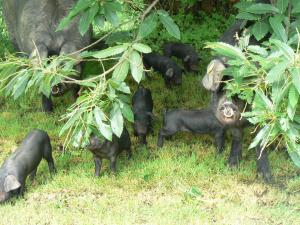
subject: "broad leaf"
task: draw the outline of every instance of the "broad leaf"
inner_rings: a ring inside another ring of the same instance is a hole
[[[295,68],[290,71],[292,75],[292,81],[294,86],[298,91],[299,95],[300,93],[300,68]]]
[[[102,122],[102,115],[104,114],[100,108],[96,107],[95,108],[93,111],[95,120],[97,127],[103,136],[108,140],[112,141],[112,131],[110,126]]]
[[[94,52],[91,56],[95,57],[93,58],[98,58],[100,59],[108,57],[117,55],[121,53],[122,53],[128,49],[128,45],[122,44],[124,45],[122,45],[111,47],[108,48],[103,50]]]
[[[151,48],[147,45],[140,43],[136,43],[132,45],[133,48],[138,51],[142,53],[148,53],[152,52]]]
[[[160,10],[158,12],[159,18],[162,23],[170,35],[178,39],[180,39],[180,31],[178,26],[174,23],[173,19],[169,16],[167,12]]]
[[[252,32],[255,37],[258,41],[265,37],[266,35],[269,31],[269,27],[267,23],[263,21],[258,21],[253,25],[252,30]]]
[[[284,61],[278,64],[269,71],[266,78],[269,83],[271,83],[284,79],[284,75],[286,70],[290,64],[290,62],[286,61]]]
[[[268,125],[267,125],[263,127],[258,133],[255,137],[251,144],[250,143],[249,149],[256,147],[264,138],[267,138],[267,134],[270,132],[270,128],[272,128]]]
[[[125,80],[129,70],[129,62],[126,60],[125,60],[117,66],[114,71],[112,77],[117,80],[119,81],[123,81]],[[119,60],[123,60],[122,58]]]
[[[286,43],[288,38],[286,33],[285,29],[282,24],[281,21],[280,17],[276,17],[276,16],[274,17],[270,17],[269,20],[271,26],[274,32],[279,39],[285,43]]]
[[[132,51],[129,58],[130,62],[130,66],[132,75],[136,82],[140,82],[143,76],[143,64],[142,59],[140,55],[137,51]]]
[[[277,0],[276,4],[276,8],[278,8],[281,14],[285,13],[286,10],[288,6],[289,2],[289,0]]]
[[[152,33],[155,28],[157,25],[157,15],[156,13],[152,13],[140,24],[138,32],[138,39],[141,39],[146,37],[151,33]]]
[[[88,31],[89,27],[97,13],[99,8],[98,4],[95,4],[95,5],[87,10],[81,17],[79,23],[79,31],[82,36]]]
[[[275,7],[269,4],[257,3],[258,4],[253,4],[250,6],[246,8],[246,12],[252,13],[254,14],[258,14],[275,13],[279,13],[279,10]]]
[[[110,115],[111,127],[114,134],[118,137],[120,137],[122,133],[123,129],[123,118],[122,113],[118,104],[114,104],[114,106],[110,113]]]

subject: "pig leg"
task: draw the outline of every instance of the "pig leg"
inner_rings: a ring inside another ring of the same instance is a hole
[[[146,145],[147,144],[146,139],[146,135],[139,135],[139,141],[141,145]]]
[[[266,183],[270,183],[272,181],[272,177],[269,164],[268,155],[267,150],[266,149],[262,150],[259,144],[256,149],[256,155],[257,169],[257,173],[262,175]]]
[[[223,130],[216,132],[215,137],[216,148],[216,152],[217,154],[221,154],[222,153],[224,149],[225,139],[225,130],[221,129]]]
[[[46,112],[52,112],[53,110],[53,104],[51,98],[51,96],[48,97],[44,95],[42,95],[42,101],[43,111]]]
[[[102,163],[102,159],[94,155],[95,170],[95,176],[98,177],[100,176],[100,172]]]
[[[159,148],[163,147],[164,138],[170,138],[174,133],[175,135],[176,131],[174,132],[169,131],[165,129],[161,129],[159,133],[157,144],[158,149]]]
[[[116,156],[112,156],[110,159],[110,168],[113,173],[116,173]]]
[[[52,155],[52,148],[50,144],[46,146],[44,152],[43,158],[47,161],[49,170],[51,175],[55,173],[56,171],[53,158]]]
[[[236,128],[232,128],[231,130],[232,134],[233,137],[231,138],[233,139],[232,142],[231,150],[228,162],[230,166],[237,166],[242,157],[242,153],[243,135],[243,129]]]

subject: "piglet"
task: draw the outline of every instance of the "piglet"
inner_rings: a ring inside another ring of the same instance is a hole
[[[149,132],[153,133],[152,121],[153,113],[152,115],[153,105],[153,101],[152,97],[151,92],[149,89],[145,88],[141,85],[140,85],[133,96],[132,101],[133,110],[134,114],[134,132],[135,136],[138,136],[141,144],[145,145],[146,143],[146,136]]]
[[[110,167],[111,171],[115,173],[116,171],[116,163],[118,155],[124,150],[126,150],[128,154],[128,159],[130,159],[132,154],[131,151],[131,143],[129,134],[126,128],[124,127],[121,135],[119,139],[116,135],[113,135],[112,140],[113,141],[111,141],[104,139],[100,140],[100,138],[93,134],[90,138],[90,142],[86,149],[90,150],[93,154],[95,165],[95,176],[99,177],[102,163],[102,159],[105,158],[110,160]]]
[[[181,85],[182,81],[182,68],[181,68],[177,65],[175,61],[166,56],[161,55],[157,53],[153,53],[143,54],[143,62],[146,69],[150,69],[151,67],[156,71],[162,74],[163,77],[165,82],[165,85],[169,88],[174,85]]]
[[[199,69],[199,57],[197,53],[193,47],[191,45],[182,43],[167,43],[163,45],[163,50],[165,55],[169,57],[174,56],[182,60],[183,63],[186,70],[188,71],[192,71],[197,72]]]
[[[3,164],[0,169],[0,204],[6,201],[14,195],[18,195],[23,194],[25,186],[25,182],[28,175],[30,174],[30,178],[33,179],[36,174],[38,166],[43,157],[48,163],[48,167],[52,175],[55,171],[54,161],[52,157],[52,148],[50,142],[49,136],[45,131],[39,130],[32,130],[25,138],[21,144],[16,150]]]
[[[214,113],[211,109],[193,110],[178,109],[174,110],[165,111],[163,117],[163,126],[159,133],[157,145],[159,148],[164,146],[163,145],[164,138],[170,137],[176,133],[180,131],[185,131],[194,133],[199,134],[209,134],[214,135],[215,140],[217,149],[217,153],[221,153],[224,148],[224,142],[225,128],[218,120],[214,115]]]

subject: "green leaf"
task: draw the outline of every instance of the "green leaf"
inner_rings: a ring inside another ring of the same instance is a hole
[[[292,142],[286,138],[286,144],[288,151],[289,154],[292,160],[297,167],[300,168],[300,151],[299,153],[300,146],[297,144]]]
[[[96,15],[94,18],[95,25],[99,27],[100,28],[102,28],[104,25],[105,19],[104,15]]]
[[[223,56],[225,56],[233,59],[238,58],[244,61],[246,58],[243,52],[237,47],[235,47],[226,43],[218,42],[212,42],[210,43],[206,43],[208,44],[204,47],[206,48],[210,48],[214,50],[219,54]]]
[[[62,136],[63,133],[70,128],[77,122],[81,115],[81,112],[80,111],[78,112],[79,111],[72,113],[72,115],[64,125],[60,131],[59,136]]]
[[[179,27],[175,24],[173,20],[168,14],[166,11],[159,10],[158,12],[159,18],[162,23],[170,35],[178,39],[180,39],[180,32]]]
[[[294,63],[294,60],[295,56],[294,51],[291,47],[279,40],[274,39],[270,39],[270,43],[275,45],[284,55],[290,62],[290,63]]]
[[[292,81],[294,86],[298,91],[299,95],[300,93],[300,68],[294,68],[290,71],[292,75]]]
[[[108,3],[106,3],[103,5],[104,9],[104,14],[106,18],[112,25],[116,27],[117,26],[119,25],[119,18],[116,12],[113,8],[109,7],[112,5]]]
[[[26,74],[24,74],[18,78],[15,85],[13,89],[13,93],[12,93],[14,97],[15,100],[23,94],[24,94],[26,87],[27,84],[29,79],[30,74],[26,72],[24,73]]]
[[[79,23],[79,31],[82,36],[87,32],[90,27],[90,23],[91,24],[99,9],[99,8],[98,4],[95,4],[95,5],[87,10],[81,17]]]
[[[282,24],[281,21],[280,17],[274,16],[276,17],[270,17],[269,20],[271,26],[273,30],[277,37],[278,38],[285,43],[286,43],[288,38],[286,33],[285,29]]]
[[[293,108],[294,107],[297,105],[299,97],[299,92],[298,94],[297,89],[293,86],[292,85],[289,91],[289,102]]]
[[[147,45],[140,43],[136,43],[132,45],[133,48],[139,52],[144,53],[148,53],[152,52],[151,48]]]
[[[130,62],[130,66],[132,75],[135,80],[135,81],[139,83],[141,81],[143,74],[143,64],[142,59],[140,55],[137,51],[133,51],[130,55],[129,58]]]
[[[284,61],[278,64],[269,71],[266,78],[267,82],[270,83],[276,82],[280,80],[284,79],[284,75],[286,70],[290,64],[290,62],[288,61]]]
[[[298,0],[294,0],[293,3],[293,7],[292,12],[293,14],[300,13],[300,1]]]
[[[134,116],[131,108],[128,104],[124,103],[123,102],[121,110],[123,115],[128,121],[133,123],[134,121]]]
[[[57,31],[61,30],[68,26],[71,22],[72,18],[78,14],[79,12],[83,11],[87,8],[88,8],[90,4],[90,0],[79,0],[74,6],[71,10],[69,14],[61,20],[59,25],[56,30]]]
[[[254,36],[258,41],[265,37],[266,35],[269,31],[269,27],[267,23],[263,21],[257,21],[253,26],[251,32],[252,30],[252,32]]]
[[[249,21],[253,20],[257,20],[261,17],[260,16],[245,12],[240,12],[236,17],[236,18],[246,20],[251,20]]]
[[[103,119],[102,118],[104,114],[102,110],[98,107],[95,107],[93,111],[95,120],[97,127],[101,133],[107,140],[112,141],[112,131],[110,126],[102,122]]]
[[[114,71],[112,77],[117,80],[119,81],[123,81],[125,80],[129,70],[129,62],[126,60],[125,60],[117,66]],[[122,58],[119,60],[123,60]]]
[[[277,0],[276,4],[276,8],[278,8],[281,14],[284,14],[288,6],[289,2],[289,0]]]
[[[258,133],[255,137],[251,144],[250,145],[248,149],[251,149],[257,146],[263,139],[267,137],[267,135],[270,131],[270,127],[271,128],[269,125],[267,125],[263,127]]]
[[[268,55],[268,51],[264,48],[257,45],[249,45],[247,48],[248,50],[259,55],[264,56],[262,57],[267,57]]]
[[[152,13],[140,24],[138,32],[138,39],[141,39],[146,37],[153,32],[157,25],[157,15],[156,13]]]
[[[268,4],[258,3],[256,4],[252,4],[251,6],[247,7],[245,11],[250,13],[257,14],[275,13],[279,13],[279,9],[278,9],[272,5]]]
[[[273,104],[272,103],[266,95],[259,89],[258,89],[254,92],[256,92],[256,97],[258,97],[259,103],[260,104],[257,106],[262,107],[265,109],[272,111],[273,107]]]
[[[124,82],[121,82],[118,87],[117,90],[118,90],[124,93],[129,94],[131,93],[129,86],[126,86],[128,85]]]
[[[113,108],[110,113],[110,115],[111,127],[114,134],[118,137],[120,137],[123,131],[123,118],[122,113],[118,104],[115,103]]]
[[[99,58],[100,59],[112,56],[117,55],[121,53],[122,53],[128,49],[128,45],[126,45],[122,44],[124,45],[113,46],[115,47],[110,47],[106,49],[99,51],[94,52],[92,56],[95,58]]]

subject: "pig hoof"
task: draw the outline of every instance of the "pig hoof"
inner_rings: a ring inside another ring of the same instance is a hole
[[[240,161],[235,158],[229,158],[229,159],[228,163],[229,167],[233,168],[234,167],[238,167],[239,163],[239,162]]]

